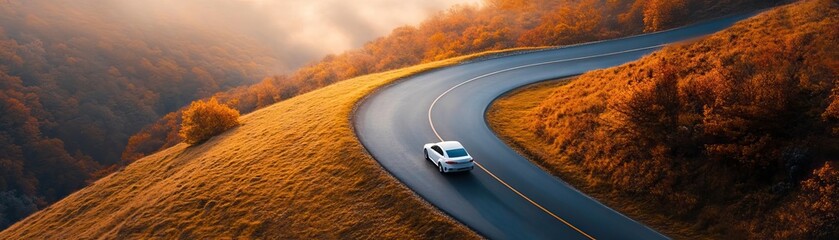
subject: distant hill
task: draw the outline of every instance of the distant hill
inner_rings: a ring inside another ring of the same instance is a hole
[[[0,4],[0,92],[0,152],[0,180],[0,229],[139,158],[178,144],[179,109],[191,101],[213,95],[246,113],[349,78],[477,52],[515,47],[571,44],[669,28],[712,17],[770,6],[783,1],[745,0],[708,1],[702,0],[663,0],[575,1],[553,0],[526,1],[512,0],[486,0],[484,7],[458,6],[433,16],[418,26],[397,27],[389,36],[371,41],[362,48],[326,57],[287,76],[270,76],[296,66],[276,57],[294,58],[304,54],[296,49],[277,49],[277,44],[262,38],[265,32],[258,28],[262,19],[239,11],[251,5],[226,0],[182,2],[163,1],[7,0]],[[181,11],[171,11],[170,5],[181,6]],[[216,6],[210,10],[200,6]]]
[[[0,202],[0,229],[84,186],[91,175],[102,168],[119,162],[128,138],[144,126],[194,100],[241,85],[254,83],[265,76],[277,73],[282,65],[273,55],[267,43],[226,28],[167,18],[165,14],[157,15],[146,6],[127,8],[119,7],[127,1],[11,0],[0,3]]]
[[[467,6],[456,6],[430,17],[418,26],[407,26],[394,29],[390,35],[371,41],[361,48],[326,57],[319,61],[306,66],[287,76],[276,76],[268,78],[259,83],[216,94],[215,96],[245,113],[339,81],[366,74],[390,70],[426,62],[485,51],[521,47],[558,46],[619,37],[671,28],[706,19],[734,13],[752,11],[786,2],[782,0],[736,0],[716,1],[694,0],[621,0],[615,1],[583,0],[579,1],[549,0],[526,1],[514,0],[486,0],[483,7]],[[173,112],[134,135],[123,153],[123,160],[128,162],[154,152],[173,146],[181,141],[177,136],[180,118],[180,112]]]
[[[619,207],[630,211],[656,215],[664,225],[676,222],[692,230],[727,239],[836,239],[839,235],[839,128],[839,13],[839,4],[831,0],[811,0],[780,7],[739,23],[729,29],[694,42],[667,47],[637,61],[613,68],[590,72],[562,86],[538,91],[546,95],[532,96],[528,91],[501,101],[504,106],[514,106],[523,99],[538,99],[539,105],[524,113],[501,112],[493,116],[523,116],[514,120],[498,120],[507,124],[497,128],[547,169],[574,182],[582,188],[620,194],[605,196]]]
[[[183,143],[138,160],[121,170],[101,179],[21,221],[0,233],[0,239],[122,239],[129,238],[196,239],[239,238],[250,239],[361,239],[366,238],[401,239],[477,239],[476,235],[464,226],[448,218],[420,199],[383,170],[379,164],[367,154],[351,129],[350,116],[356,103],[377,88],[409,75],[458,62],[463,59],[452,59],[383,73],[364,76],[341,82],[270,106],[241,117],[242,125],[196,146],[189,146]]]

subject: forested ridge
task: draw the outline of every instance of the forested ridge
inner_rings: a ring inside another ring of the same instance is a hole
[[[268,50],[258,42],[226,31],[213,31],[194,25],[168,21],[139,21],[111,15],[121,13],[108,1],[15,1],[0,1],[0,229],[86,185],[87,181],[97,178],[102,168],[118,163],[128,138],[144,126],[192,101],[235,86],[252,83],[264,76],[272,74],[280,61],[267,54]]]
[[[215,94],[217,98],[245,113],[341,80],[370,73],[379,72],[472,53],[517,47],[532,47],[565,45],[612,38],[671,28],[702,20],[734,13],[745,12],[776,5],[784,1],[735,0],[718,1],[702,0],[615,0],[611,1],[593,0],[540,0],[534,1],[512,0],[486,0],[483,7],[471,6],[456,6],[432,16],[417,26],[406,26],[394,29],[391,34],[367,43],[364,47],[337,55],[330,55],[319,61],[306,66],[289,75],[269,77],[256,84]],[[179,111],[171,113],[133,136],[129,142],[123,155],[123,160],[129,162],[159,150],[167,148],[182,141],[177,135],[180,118]]]
[[[782,1],[736,0],[717,1],[703,0],[541,0],[537,1],[489,0],[482,6],[457,6],[433,16],[419,25],[396,28],[390,35],[371,41],[362,48],[328,56],[287,75],[270,76],[279,64],[265,43],[231,32],[226,28],[210,29],[162,18],[151,21],[119,21],[109,5],[90,1],[10,1],[0,3],[0,149],[0,229],[130,162],[179,142],[180,108],[197,99],[213,96],[245,113],[348,78],[471,53],[515,47],[564,45],[671,28],[704,19],[771,6]]]

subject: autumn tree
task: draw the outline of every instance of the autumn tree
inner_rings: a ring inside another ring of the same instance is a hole
[[[827,108],[822,115],[823,119],[830,124],[830,128],[834,135],[839,135],[839,87],[837,87],[832,90],[831,99],[830,103]],[[834,85],[839,86],[839,82],[835,82]]]
[[[545,15],[541,20],[539,25],[523,33],[518,39],[519,44],[527,46],[540,46],[561,45],[577,43],[599,39],[603,33],[600,25],[605,23],[606,13],[599,1],[593,0],[585,0],[574,4],[567,4],[559,6],[551,12]]]
[[[801,199],[806,212],[810,216],[801,222],[800,228],[805,230],[806,233],[805,238],[818,239],[834,239],[839,237],[839,168],[837,168],[838,163],[834,161],[826,163],[822,166],[813,171],[813,177],[803,182]]]
[[[829,161],[812,171],[812,177],[802,182],[800,194],[790,204],[778,210],[768,217],[771,222],[754,230],[763,238],[786,239],[837,239],[839,235],[839,170],[837,161]],[[767,231],[767,229],[783,229],[780,231]]]
[[[645,27],[644,32],[652,32],[662,30],[675,24],[683,20],[679,19],[685,16],[686,0],[649,0],[646,5],[643,12],[643,19]]]
[[[180,134],[186,143],[193,144],[200,143],[238,125],[239,112],[225,105],[219,103],[214,97],[206,101],[199,100],[194,102],[183,112],[183,119]]]
[[[839,77],[839,51],[834,50],[839,42],[839,9],[832,0],[812,0],[774,9],[705,38],[689,43],[669,46],[640,60],[615,68],[590,72],[559,88],[532,113],[533,131],[558,161],[549,160],[550,168],[558,164],[577,164],[597,182],[608,182],[615,190],[632,195],[642,193],[644,201],[655,201],[667,213],[707,225],[707,229],[755,239],[835,239],[837,234],[836,157],[839,152],[839,136],[836,132],[839,121]]]

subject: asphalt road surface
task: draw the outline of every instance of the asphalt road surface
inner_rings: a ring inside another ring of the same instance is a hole
[[[381,89],[361,103],[354,117],[355,129],[363,145],[383,167],[420,196],[446,213],[488,238],[498,239],[663,239],[667,237],[646,226],[627,217],[580,192],[560,179],[545,172],[502,142],[489,128],[485,121],[485,111],[495,98],[509,91],[535,82],[577,75],[588,71],[615,66],[635,60],[660,48],[665,44],[691,39],[716,32],[752,15],[748,14],[719,19],[674,30],[626,38],[478,60],[413,76]],[[442,139],[460,141],[481,167],[463,174],[440,174],[432,163],[423,158],[422,145]]]

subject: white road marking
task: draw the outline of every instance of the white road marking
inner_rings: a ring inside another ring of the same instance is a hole
[[[440,141],[444,141],[435,128],[432,119],[432,111],[437,102],[444,96],[453,90],[463,85],[476,80],[498,74],[515,70],[532,67],[557,63],[609,56],[627,53],[631,52],[647,50],[661,47],[666,44],[661,44],[653,46],[633,49],[609,53],[595,55],[575,58],[549,61],[524,65],[518,66],[497,71],[478,76],[460,83],[443,92],[431,103],[427,114],[429,123],[434,133]],[[524,199],[538,208],[590,239],[594,240],[595,238],[581,230],[562,218],[548,210],[525,195],[517,190],[495,175],[476,161],[475,160],[476,165],[495,179]]]

